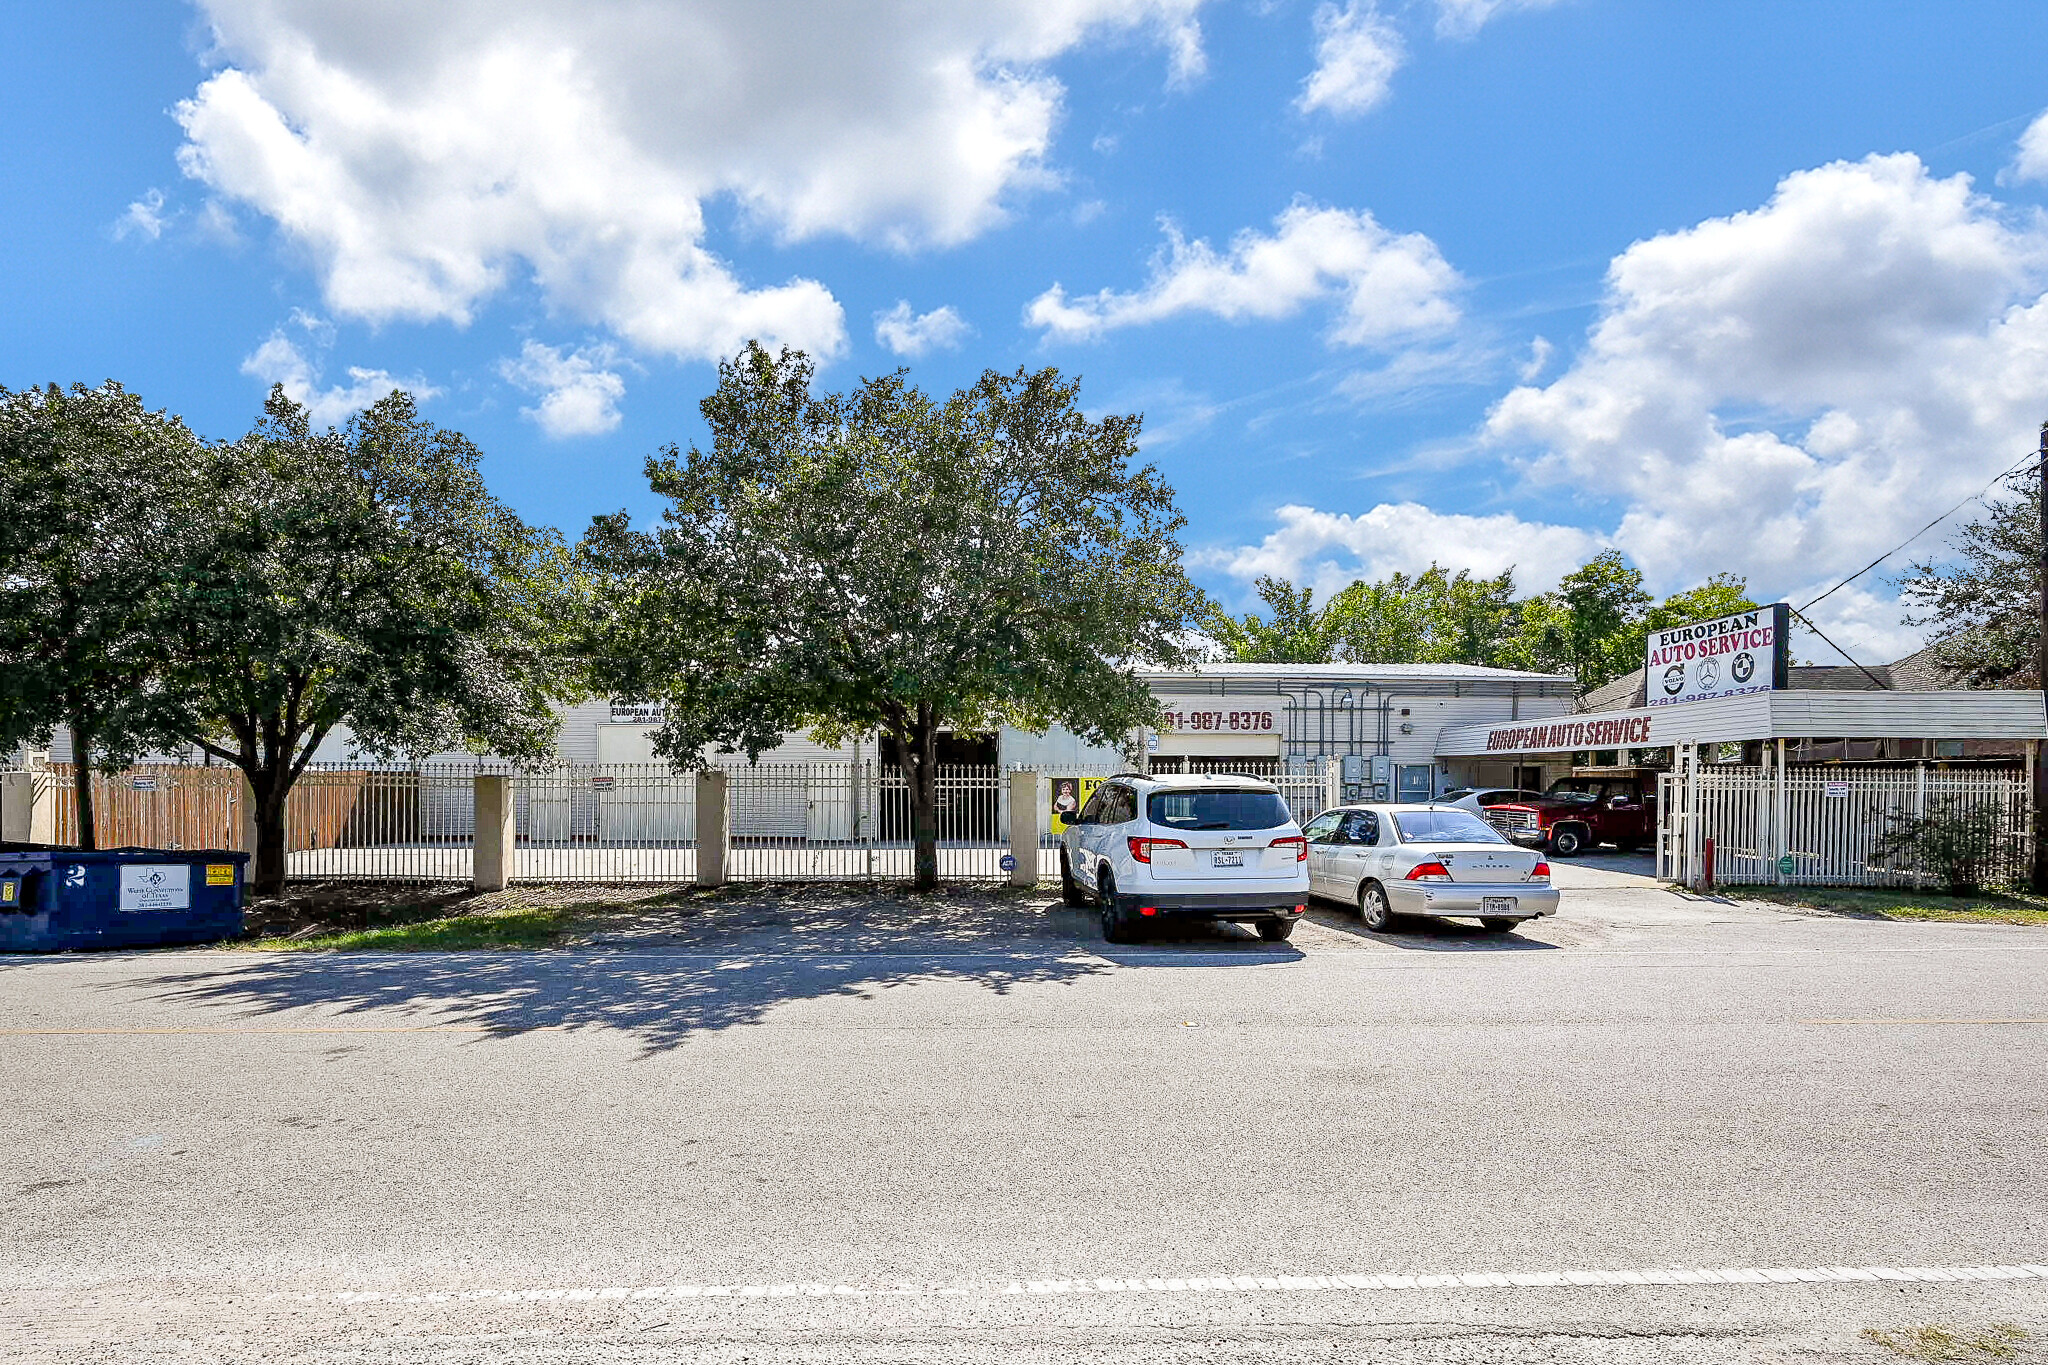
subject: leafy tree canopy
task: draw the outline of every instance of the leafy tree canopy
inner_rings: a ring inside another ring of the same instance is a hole
[[[69,729],[76,768],[80,846],[97,847],[90,769],[119,770],[163,737],[162,699],[153,678],[164,653],[151,621],[152,610],[176,578],[171,567],[187,535],[175,491],[201,456],[201,443],[175,416],[147,410],[139,398],[112,382],[0,393],[0,609],[0,748],[47,744],[59,723]]]
[[[1950,541],[1957,557],[1949,563],[1916,562],[1898,584],[1909,607],[1905,619],[1908,625],[1932,626],[1936,662],[1961,674],[1971,687],[2037,689],[2041,544],[2041,482],[2038,468],[2029,467],[2006,480],[2015,495],[1995,502]]]
[[[712,444],[649,459],[649,483],[669,501],[658,529],[634,530],[624,514],[596,519],[583,545],[589,564],[608,580],[594,624],[608,689],[623,698],[665,703],[655,747],[678,767],[700,766],[708,749],[757,755],[791,729],[808,727],[825,739],[878,731],[896,739],[910,780],[918,882],[936,881],[933,767],[938,730],[984,730],[1003,720],[1037,730],[1057,721],[1094,742],[1112,742],[1157,715],[1138,665],[1181,666],[1191,659],[1185,635],[1204,603],[1181,569],[1180,517],[1170,489],[1151,466],[1134,468],[1139,418],[1115,415],[1091,422],[1076,408],[1077,384],[1054,371],[987,373],[972,387],[938,401],[908,383],[902,372],[867,380],[846,394],[812,393],[813,365],[801,352],[750,347],[720,368],[718,389],[701,404]]]
[[[373,756],[416,755],[464,745],[534,762],[548,757],[557,724],[550,701],[575,694],[577,676],[563,659],[574,614],[567,552],[554,533],[530,528],[484,489],[477,450],[465,437],[420,420],[410,395],[395,391],[338,429],[314,430],[304,409],[274,387],[258,425],[241,441],[214,450],[192,482],[178,586],[158,610],[158,636],[170,647],[161,685],[180,735],[245,772],[255,793],[258,840],[255,883],[262,890],[281,885],[284,872],[283,821],[286,797],[324,737],[345,725],[358,749]]]

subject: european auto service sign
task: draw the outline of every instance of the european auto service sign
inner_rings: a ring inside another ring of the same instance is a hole
[[[1781,603],[1711,620],[1652,632],[1646,646],[1646,701],[1652,707],[1747,694],[1786,687],[1788,658],[1783,645],[1789,626],[1789,607]]]

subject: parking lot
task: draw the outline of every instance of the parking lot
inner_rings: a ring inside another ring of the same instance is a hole
[[[0,1162],[0,1356],[34,1360],[516,1361],[809,1359],[1266,1360],[1875,1360],[1858,1332],[1912,1322],[2048,1324],[2048,1283],[2036,1278],[1844,1278],[1825,1268],[2040,1265],[2048,1233],[2033,1154],[2048,1140],[2037,1053],[2048,1012],[2048,937],[2020,928],[1840,920],[1680,896],[1649,882],[1639,860],[1597,856],[1557,867],[1565,912],[1506,936],[1444,924],[1377,936],[1329,905],[1280,945],[1232,927],[1116,948],[1048,897],[879,898],[784,889],[736,895],[685,925],[652,913],[575,950],[468,954],[121,953],[0,964]]]

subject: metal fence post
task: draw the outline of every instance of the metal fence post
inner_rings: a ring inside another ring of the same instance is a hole
[[[516,845],[515,808],[510,777],[502,774],[479,774],[473,778],[474,798],[473,888],[480,892],[504,891],[509,882]]]
[[[729,773],[712,768],[696,775],[695,804],[696,884],[701,887],[720,887],[727,881],[730,841]]]
[[[1010,886],[1035,887],[1039,878],[1039,773],[1033,772],[1011,772],[1008,789],[1008,824],[1009,852],[1015,864],[1008,878]]]

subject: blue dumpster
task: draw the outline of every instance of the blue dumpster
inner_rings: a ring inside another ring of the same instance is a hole
[[[243,929],[242,902],[247,853],[213,850],[120,849],[96,851],[45,848],[27,851],[0,851],[0,952],[38,952],[193,943],[239,936]]]

